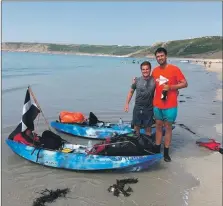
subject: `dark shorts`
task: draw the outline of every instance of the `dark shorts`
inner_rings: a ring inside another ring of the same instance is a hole
[[[150,127],[152,126],[154,122],[153,121],[153,109],[148,108],[138,107],[135,106],[133,110],[133,117],[132,124],[136,126],[146,127]]]

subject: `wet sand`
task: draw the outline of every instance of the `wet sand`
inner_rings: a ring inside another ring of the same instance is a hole
[[[205,60],[207,63],[206,67],[204,64],[204,60],[198,59],[196,60],[194,60],[196,64],[203,66],[208,72],[213,72],[217,73],[218,79],[222,81],[223,77],[222,76],[222,59],[209,59]],[[216,92],[217,96],[216,94],[216,99],[222,101],[222,88],[218,88]],[[211,64],[208,62],[212,62]],[[196,62],[197,61],[199,62]]]
[[[185,167],[187,171],[200,181],[200,186],[194,189],[192,192],[188,202],[190,206],[222,206],[222,156],[220,153],[214,152],[209,155],[210,156],[205,157],[195,158],[190,158],[186,160],[185,161]]]
[[[190,59],[191,63],[203,66],[208,72],[213,72],[217,73],[217,75],[220,81],[221,79],[222,81],[222,59]],[[205,67],[204,61],[205,62],[207,63]],[[211,61],[211,65],[210,63]]]
[[[208,205],[215,206],[222,206],[222,183],[223,185],[222,176],[222,155],[217,152],[209,152],[210,154],[209,156],[203,157],[194,158],[192,157],[185,160],[185,169],[200,181],[200,186],[194,189],[189,199],[189,205],[194,206],[204,206]],[[204,66],[204,69],[209,72],[213,72],[217,73],[218,78],[222,81],[222,60],[210,59],[205,61],[209,62],[212,61],[210,68],[208,63],[205,68],[203,61],[199,59],[194,59],[192,63],[197,64]],[[222,122],[215,125],[216,132],[218,133],[221,138],[221,143],[223,143],[222,138]],[[222,101],[222,89],[220,88],[216,90],[216,100]],[[218,87],[223,87],[220,83]],[[222,111],[219,111],[221,115],[222,115]]]

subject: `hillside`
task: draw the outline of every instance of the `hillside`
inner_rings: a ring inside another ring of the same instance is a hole
[[[217,58],[222,58],[222,44],[223,38],[221,37],[216,36],[214,37],[204,37],[191,39],[179,40],[164,42],[156,43],[152,45],[152,46],[137,52],[131,54],[130,56],[139,56],[137,57],[148,55],[154,55],[155,50],[159,47],[163,47],[167,49],[168,53],[168,56],[175,57],[189,57],[187,58],[197,57],[210,58],[211,56]]]
[[[38,43],[9,42],[2,43],[2,50],[7,51],[37,52],[52,53],[70,53],[74,54],[105,55],[125,56],[132,57],[144,57],[150,55],[154,55],[154,51],[159,47],[163,47],[167,49],[169,57],[181,57],[194,58],[192,57],[201,58],[222,58],[222,44],[223,38],[219,36],[211,36],[209,37],[204,37],[189,39],[170,41],[166,42],[162,42],[156,43],[150,46],[129,46],[109,45],[105,45],[69,44],[60,44]]]
[[[147,47],[139,46],[128,46],[108,45],[87,45],[83,44],[79,45],[75,44],[56,44],[38,43],[8,42],[2,44],[2,50],[10,51],[14,51],[35,52],[48,52],[52,53],[56,52],[61,53],[71,53],[96,54],[115,55],[120,56],[127,55],[131,53],[132,53]]]

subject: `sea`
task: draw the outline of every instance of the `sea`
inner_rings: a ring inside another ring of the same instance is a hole
[[[125,101],[132,82],[132,78],[141,75],[140,68],[142,61],[147,60],[151,62],[153,68],[158,64],[154,58],[129,58],[94,56],[84,56],[57,54],[48,54],[17,52],[2,52],[2,133],[1,137],[2,153],[2,206],[30,206],[36,198],[40,196],[40,192],[45,189],[57,189],[70,188],[70,193],[66,196],[58,199],[51,205],[66,206],[71,205],[86,206],[187,206],[193,188],[199,187],[200,181],[187,171],[183,164],[185,159],[192,157],[203,157],[210,155],[210,151],[198,147],[195,143],[198,138],[205,137],[214,137],[221,141],[221,134],[217,133],[215,125],[222,122],[221,102],[216,99],[216,91],[222,84],[215,73],[208,72],[201,66],[193,64],[180,62],[179,60],[169,58],[168,62],[176,65],[181,68],[188,81],[188,88],[180,90],[179,98],[179,110],[176,122],[185,125],[197,134],[191,133],[178,125],[174,128],[170,152],[173,162],[167,163],[162,160],[147,170],[142,172],[127,173],[119,172],[94,173],[69,171],[45,167],[29,162],[13,153],[5,143],[5,140],[21,120],[22,111],[27,87],[30,86],[43,112],[36,124],[36,131],[41,133],[49,127],[44,121],[43,114],[49,123],[58,119],[60,111],[69,111],[82,112],[87,117],[91,111],[101,120],[105,121],[118,122],[120,117],[125,121],[131,121],[135,95],[131,100],[129,113],[124,112]],[[116,179],[129,178],[138,178],[138,183],[130,186],[134,189],[129,197],[122,196],[117,197],[107,191],[108,187],[116,183]],[[59,134],[64,138],[74,143],[87,144],[88,140],[63,134]]]

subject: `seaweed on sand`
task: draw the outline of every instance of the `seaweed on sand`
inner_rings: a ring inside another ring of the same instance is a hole
[[[113,193],[113,195],[118,197],[120,194],[120,193],[127,197],[128,196],[130,196],[130,192],[133,192],[132,188],[130,186],[126,189],[124,189],[124,188],[126,184],[130,184],[137,183],[138,181],[138,179],[134,178],[130,178],[126,179],[116,180],[116,184],[114,184],[108,188],[108,191]]]
[[[45,206],[45,203],[50,203],[54,202],[57,198],[61,197],[65,197],[68,192],[70,192],[70,189],[68,188],[64,188],[66,189],[62,189],[50,190],[46,189],[39,193],[42,195],[42,196],[35,199],[33,203],[33,206]]]

